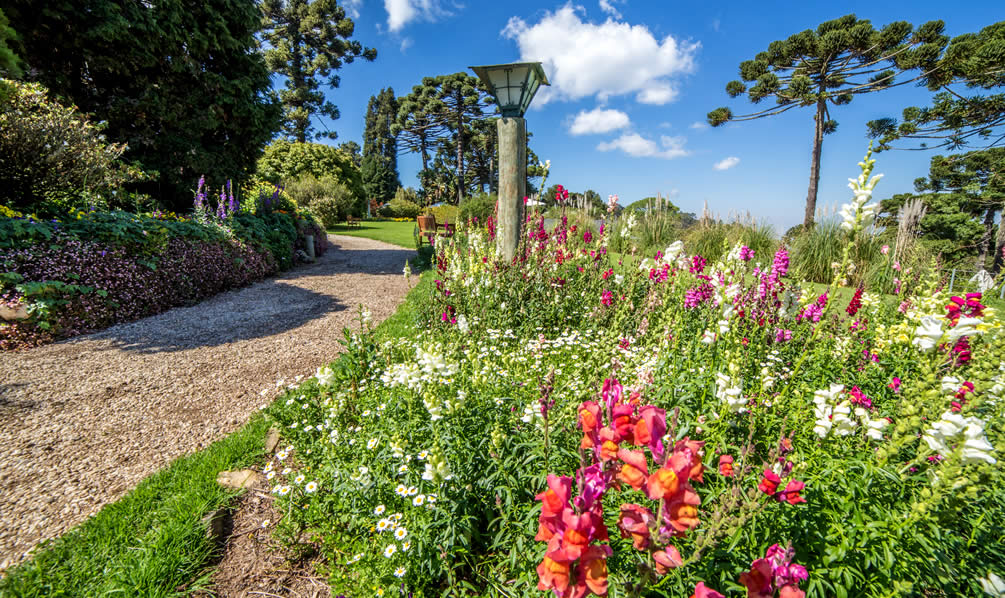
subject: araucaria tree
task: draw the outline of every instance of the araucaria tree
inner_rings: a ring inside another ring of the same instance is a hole
[[[775,115],[799,107],[812,107],[814,111],[814,131],[810,175],[803,226],[812,226],[815,216],[823,136],[836,130],[838,124],[831,116],[829,107],[847,104],[856,96],[908,83],[916,78],[895,83],[895,77],[909,70],[920,69],[923,74],[933,67],[948,39],[942,35],[942,21],[932,21],[915,30],[908,22],[894,22],[877,31],[869,21],[848,15],[822,24],[815,30],[808,30],[769,44],[768,49],[740,65],[741,81],[731,81],[725,88],[731,98],[744,94],[755,104],[769,98],[774,100],[774,106],[759,112],[737,116],[728,108],[721,107],[708,113],[708,124],[719,126],[731,121],[743,121]]]
[[[379,91],[378,95],[370,97],[365,118],[363,156],[362,160],[363,180],[368,197],[383,201],[391,200],[400,184],[397,166],[397,140],[392,128],[398,113],[398,101],[391,87]]]
[[[422,170],[419,175],[423,188],[429,183],[430,175],[429,170],[431,155],[435,150],[440,139],[444,136],[446,129],[442,119],[441,103],[436,98],[437,91],[432,85],[415,85],[411,93],[398,99],[399,107],[396,119],[391,131],[397,136],[400,148],[413,153],[419,153],[422,163]]]
[[[962,35],[952,39],[935,68],[928,72],[924,80],[930,90],[936,92],[930,107],[909,107],[904,109],[901,122],[891,117],[868,122],[870,136],[880,139],[880,149],[888,148],[898,140],[903,144],[917,141],[917,149],[941,148],[958,149],[969,145],[976,141],[990,147],[1001,143],[1005,138],[1005,93],[985,93],[1005,88],[1005,20],[981,29],[979,33]],[[986,92],[967,96],[965,90],[982,90]]]
[[[423,80],[423,86],[432,88],[435,101],[434,111],[450,132],[455,146],[456,165],[455,184],[458,204],[463,201],[465,190],[465,144],[469,136],[469,127],[473,121],[486,117],[494,104],[486,89],[477,78],[462,72],[434,77],[428,77]]]
[[[325,83],[330,87],[337,88],[340,82],[338,71],[344,64],[352,62],[358,57],[371,61],[376,58],[376,50],[363,47],[360,42],[352,39],[354,24],[336,0],[262,0],[263,36],[266,43],[265,58],[270,70],[286,79],[285,87],[279,93],[284,112],[283,132],[295,141],[302,142],[315,138],[336,138],[336,133],[332,131],[316,132],[311,120],[318,113],[336,120],[340,113],[334,103],[326,100],[320,84]]]

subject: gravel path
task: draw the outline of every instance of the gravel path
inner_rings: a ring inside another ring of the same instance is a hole
[[[20,562],[38,542],[64,533],[179,456],[198,450],[236,430],[266,401],[260,393],[274,388],[277,380],[309,375],[338,355],[342,326],[352,326],[359,303],[369,307],[376,323],[391,315],[408,290],[401,268],[414,252],[373,240],[331,235],[332,248],[317,262],[241,289],[224,293],[197,304],[33,350],[0,354],[0,568]]]

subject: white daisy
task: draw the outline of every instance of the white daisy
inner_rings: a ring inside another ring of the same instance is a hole
[[[409,487],[407,490],[406,496],[413,496],[417,494],[418,493],[418,489],[417,488],[413,486],[414,487]]]
[[[394,535],[397,540],[403,540],[407,535],[407,529],[403,527],[399,527],[395,530]]]
[[[348,564],[351,564],[359,561],[363,557],[363,553],[356,553],[352,558],[348,560]]]
[[[390,544],[384,549],[383,553],[386,558],[391,558],[397,550],[397,546],[394,544]]]
[[[306,478],[303,474],[299,474],[294,480],[295,484],[299,485],[303,484]]]
[[[271,480],[276,476],[276,472],[273,470],[266,472],[266,476],[267,480]]]
[[[377,524],[376,528],[378,532],[383,532],[394,526],[389,520],[385,519],[381,519]]]
[[[401,549],[404,553],[405,552],[409,551],[411,547],[411,543],[410,541],[406,541],[402,544]]]
[[[407,496],[408,489],[403,484],[399,484],[396,488],[395,493],[399,495],[400,496]]]
[[[279,452],[275,455],[277,459],[281,461],[286,459],[288,456],[288,451],[284,450]]]
[[[422,450],[418,455],[419,460],[424,460],[428,457],[428,453],[429,454],[427,450]]]
[[[373,512],[377,516],[381,515],[385,512],[386,508],[385,506],[381,504],[376,507]]]
[[[287,485],[283,485],[278,488],[278,494],[281,496],[285,496],[291,492],[291,486]]]
[[[398,475],[402,475],[408,472],[408,466],[406,465],[400,465],[398,469]]]
[[[406,568],[400,566],[395,570],[394,575],[399,578],[403,577],[406,573]]]
[[[270,520],[266,519],[261,522],[261,527],[264,528],[268,528],[268,527],[270,524]]]
[[[315,481],[310,481],[305,487],[305,491],[308,493],[314,493],[318,488],[318,483]]]
[[[412,502],[414,506],[421,506],[424,504],[426,496],[419,494],[413,498]]]
[[[373,450],[378,444],[378,439],[375,438],[368,440],[367,447],[369,450]]]
[[[286,468],[284,468],[281,473],[285,476],[289,475],[292,471],[292,469],[288,467]]]

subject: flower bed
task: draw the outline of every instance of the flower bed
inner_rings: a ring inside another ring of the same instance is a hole
[[[823,294],[787,280],[787,250],[763,257],[739,245],[713,264],[675,244],[629,269],[606,253],[607,237],[564,224],[547,231],[541,218],[530,217],[517,260],[508,264],[495,255],[492,229],[465,227],[437,246],[437,284],[414,337],[379,341],[366,331],[347,335],[347,355],[299,387],[291,387],[269,410],[289,444],[265,469],[286,514],[277,529],[292,542],[309,538],[327,558],[334,594],[433,596],[449,589],[455,594],[554,595],[781,596],[975,595],[1005,571],[998,523],[1005,514],[1000,453],[1005,447],[1005,336],[1000,319],[977,295],[947,297],[933,272],[904,284],[898,297],[857,291],[848,302],[833,300],[849,263],[848,254],[870,218],[871,160],[867,157],[846,217],[848,247],[834,283]]]
[[[28,316],[26,320],[0,321],[0,350],[23,348],[92,331],[164,311],[172,307],[190,304],[227,289],[243,286],[294,265],[297,249],[304,250],[304,234],[314,234],[316,256],[327,250],[327,236],[309,216],[270,212],[233,214],[221,219],[194,220],[161,213],[139,215],[122,212],[78,212],[61,221],[44,221],[12,213],[0,216],[0,306]]]

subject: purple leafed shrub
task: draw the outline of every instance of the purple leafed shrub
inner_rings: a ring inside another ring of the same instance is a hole
[[[100,329],[115,323],[133,320],[197,301],[225,290],[249,284],[277,271],[275,260],[267,250],[253,248],[238,241],[201,241],[172,237],[155,264],[120,247],[65,238],[22,249],[0,250],[1,271],[18,273],[27,281],[56,281],[93,288],[92,292],[68,294],[65,303],[54,307],[46,319],[51,330],[43,330],[34,319],[0,325],[0,351],[23,348]],[[0,291],[0,304],[12,307],[18,305],[22,295],[9,285],[5,291]]]

